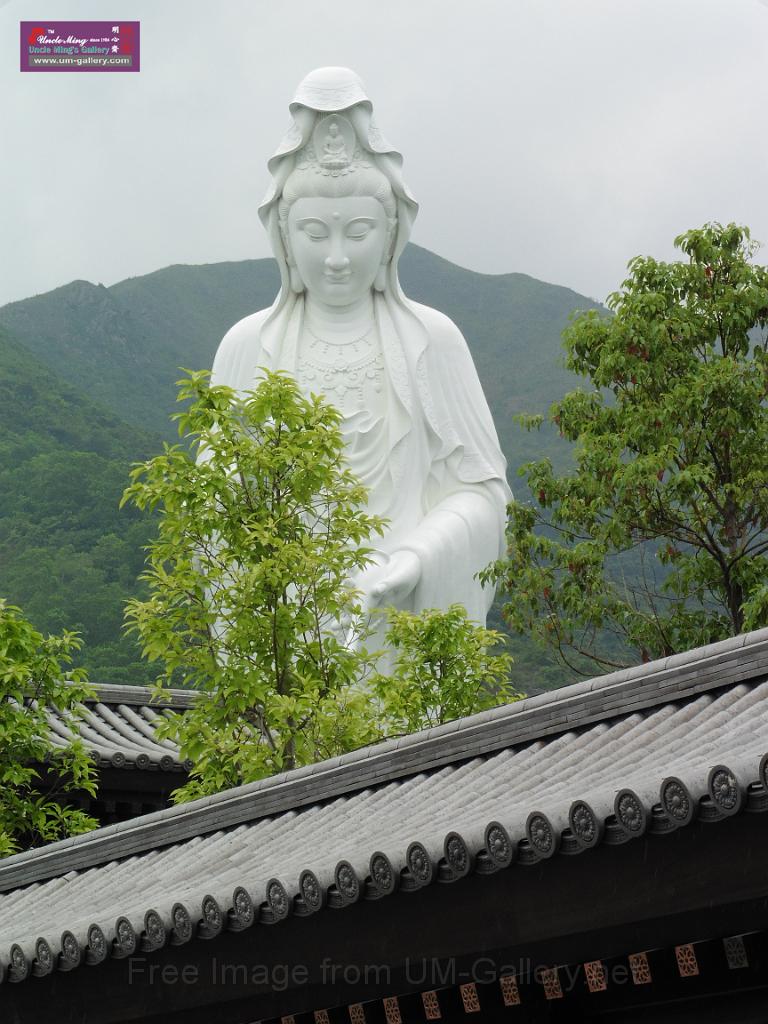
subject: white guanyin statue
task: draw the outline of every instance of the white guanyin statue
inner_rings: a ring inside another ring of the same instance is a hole
[[[268,166],[274,180],[259,210],[281,272],[281,289],[273,305],[238,321],[223,338],[214,361],[212,381],[244,391],[256,385],[260,367],[291,372],[306,393],[322,394],[341,411],[349,467],[369,489],[369,510],[390,520],[385,537],[373,541],[377,548],[375,563],[351,581],[361,592],[365,609],[388,605],[416,612],[461,603],[473,619],[483,624],[494,593],[479,583],[475,574],[505,552],[506,505],[511,496],[495,428],[465,340],[456,325],[442,313],[407,299],[399,285],[397,263],[409,237],[418,206],[401,177],[402,158],[375,128],[371,104],[358,77],[349,69],[328,67],[313,71],[303,80],[290,107],[293,124]]]

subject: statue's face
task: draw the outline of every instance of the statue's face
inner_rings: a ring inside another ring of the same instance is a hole
[[[365,195],[339,198],[309,197],[295,200],[288,214],[288,239],[295,265],[309,295],[329,305],[342,307],[354,303],[371,289],[387,245],[387,219],[384,209],[377,199]]]

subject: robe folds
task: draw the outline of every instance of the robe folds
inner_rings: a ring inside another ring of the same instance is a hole
[[[506,506],[511,497],[505,474],[506,465],[489,410],[467,345],[457,326],[444,314],[405,298],[398,290],[374,293],[374,316],[384,361],[384,412],[378,421],[365,421],[365,436],[351,436],[357,428],[354,415],[343,424],[351,470],[369,487],[369,510],[390,520],[386,534],[370,542],[384,561],[399,550],[410,550],[420,558],[421,576],[415,589],[401,605],[411,612],[463,604],[472,619],[483,624],[494,595],[491,588],[481,586],[475,575],[505,552]],[[242,319],[227,332],[216,354],[211,381],[242,392],[257,386],[261,367],[297,375],[297,361],[304,314],[304,294],[282,294],[274,306]]]

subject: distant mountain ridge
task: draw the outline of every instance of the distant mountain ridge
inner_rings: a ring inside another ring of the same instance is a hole
[[[85,660],[102,681],[146,682],[152,673],[120,631],[122,602],[135,590],[150,524],[116,508],[131,463],[160,449],[161,439],[176,440],[176,431],[168,416],[174,411],[179,368],[209,368],[221,337],[237,320],[272,303],[280,285],[276,264],[266,259],[192,266],[173,266],[107,287],[81,281],[0,308],[0,422],[6,433],[0,444],[0,595],[22,604],[41,629],[82,628],[90,652]],[[562,366],[560,335],[572,310],[596,307],[591,299],[521,274],[486,275],[463,269],[415,245],[407,246],[400,263],[402,286],[410,297],[445,312],[458,324],[470,346],[510,468],[510,482],[519,497],[524,490],[515,472],[524,461],[546,454],[562,464],[568,457],[568,449],[549,428],[527,435],[512,420],[517,412],[541,412],[577,382]],[[516,640],[512,648],[538,686],[542,684],[542,655]],[[547,684],[562,680],[562,673],[547,670]]]

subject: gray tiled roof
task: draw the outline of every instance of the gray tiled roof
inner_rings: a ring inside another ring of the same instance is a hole
[[[669,833],[694,819],[721,820],[746,808],[768,809],[768,629],[668,659],[578,684],[414,735],[19,855],[0,864],[0,958],[15,980],[83,962],[93,963],[132,952],[140,939],[147,949],[193,937],[314,912],[326,902],[337,905],[423,886],[437,875],[450,882],[472,871],[486,872],[585,851],[598,843],[619,844],[649,831]]]
[[[179,711],[190,706],[195,694],[180,690],[169,690],[163,703],[154,702],[150,705],[152,693],[148,688],[107,684],[95,685],[96,698],[80,707],[81,717],[74,719],[70,715],[52,711],[48,713],[51,741],[61,747],[78,735],[93,754],[99,766],[170,772],[187,770],[190,764],[181,762],[177,745],[168,739],[160,740],[155,736],[155,727],[169,709]]]

